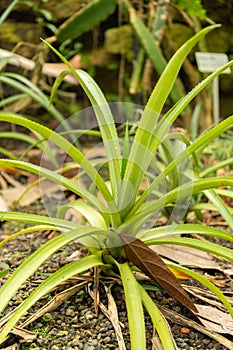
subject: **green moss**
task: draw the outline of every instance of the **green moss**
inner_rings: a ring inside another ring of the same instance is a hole
[[[133,57],[133,48],[132,29],[130,25],[124,25],[118,28],[113,28],[106,30],[105,35],[105,39],[104,46],[107,52],[114,54],[121,54],[125,56],[127,60],[131,61]]]
[[[43,29],[39,24],[35,23],[27,23],[19,22],[5,21],[1,27],[1,36],[0,45],[9,51],[13,49],[17,44],[22,43],[28,42],[29,43],[36,44],[40,43],[40,37],[43,36]],[[30,58],[35,54],[35,49],[30,45],[23,44],[18,48],[17,53]]]
[[[71,16],[82,7],[85,2],[86,1],[80,0],[65,0],[61,1],[53,0],[48,0],[50,1],[41,2],[40,6],[38,7],[45,9],[50,12],[51,12],[54,17],[58,20],[64,19],[69,17]]]
[[[192,29],[188,26],[184,24],[178,23],[173,23],[173,24],[166,27],[166,32],[171,39],[173,43],[174,43],[176,47],[180,47],[189,39],[190,39],[193,34],[193,29]]]
[[[34,332],[43,337],[48,337],[48,332],[49,326],[47,325],[43,327],[38,327],[33,329],[32,332]]]
[[[211,52],[215,52],[226,53],[231,47],[232,33],[225,27],[219,28],[217,33],[215,32],[209,34],[206,38],[207,46],[209,51]]]
[[[3,41],[9,44],[13,44],[15,45],[21,40],[20,37],[16,31],[16,23],[14,23],[10,21],[5,21],[1,26],[1,45]]]

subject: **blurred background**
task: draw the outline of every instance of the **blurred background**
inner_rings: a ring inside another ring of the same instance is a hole
[[[199,30],[213,22],[222,24],[221,28],[213,30],[192,52],[185,61],[175,86],[167,102],[167,109],[205,77],[198,70],[195,58],[195,51],[225,53],[229,59],[233,59],[233,18],[229,14],[233,13],[233,0],[197,0],[193,1],[185,0],[85,0],[22,0],[14,1],[6,0],[0,2],[0,64],[1,72],[14,72],[24,76],[42,91],[49,96],[56,76],[65,68],[57,56],[42,43],[41,38],[48,41],[77,68],[85,69],[96,81],[103,91],[109,102],[132,102],[140,105],[144,105],[167,62],[180,46]],[[17,93],[14,87],[0,81],[1,109],[29,115],[43,123],[49,123],[52,128],[59,122],[50,116],[49,111],[34,100],[22,97],[12,101],[7,99]],[[202,131],[213,123],[212,98],[211,85],[194,100],[188,111],[178,119],[177,126],[188,129],[195,118],[195,129]],[[90,105],[83,91],[71,75],[60,86],[54,102],[65,118]],[[233,73],[220,75],[220,120],[232,113],[233,101]],[[84,127],[89,128],[89,120],[84,120]]]

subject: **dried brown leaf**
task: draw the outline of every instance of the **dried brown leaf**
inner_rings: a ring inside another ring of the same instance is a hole
[[[59,293],[50,301],[36,312],[23,323],[22,322],[21,327],[25,327],[33,322],[46,313],[50,312],[54,310],[60,306],[64,301],[68,299],[84,286],[84,285],[88,282],[84,281]]]
[[[1,195],[0,196],[0,211],[8,212],[6,211],[8,211],[8,207],[5,200],[3,199]]]
[[[20,337],[26,342],[30,342],[34,340],[37,336],[36,334],[27,330],[22,328],[22,327],[15,326],[11,331],[10,333],[11,333]],[[2,350],[15,350],[19,349],[18,345],[16,344],[14,344],[6,348],[3,348],[1,347]],[[5,340],[7,340],[9,337],[9,335],[8,335]]]
[[[129,260],[154,280],[162,287],[173,297],[183,305],[187,307],[190,310],[196,313],[198,312],[195,306],[190,298],[176,278],[168,268],[161,258],[142,241],[134,237],[124,234],[120,235],[125,244],[124,247],[125,252]]]
[[[20,198],[19,205],[23,207],[29,206],[41,197],[40,189],[39,186],[35,186],[28,191],[27,190],[27,185],[23,185],[19,184],[18,186],[9,188],[6,189],[1,191],[2,197],[10,209],[12,207],[16,201]]]
[[[231,350],[233,349],[233,344],[230,340],[223,336],[213,331],[208,329],[200,324],[184,316],[179,314],[172,310],[167,309],[167,308],[156,303],[162,314],[168,319],[177,324],[184,325],[186,328],[187,326],[196,330],[202,333],[215,340],[228,349]]]
[[[233,335],[233,322],[232,318],[229,313],[221,311],[216,308],[209,305],[202,305],[196,304],[197,308],[199,312],[198,317],[199,319],[202,323],[208,330],[213,331],[217,333],[221,333],[226,334]]]
[[[12,333],[18,336],[23,339],[23,340],[27,342],[32,341],[38,336],[34,333],[22,328],[22,327],[15,326],[11,332]]]
[[[214,269],[219,268],[219,263],[214,259],[212,255],[206,252],[202,251],[189,247],[185,247],[173,245],[169,245],[163,244],[165,245],[154,245],[149,247],[158,254],[168,259],[172,257],[172,261],[181,264],[185,264],[185,266],[189,266],[207,269]]]
[[[108,288],[104,285],[108,300],[108,308],[101,302],[99,302],[99,306],[104,315],[110,320],[114,328],[116,336],[118,342],[118,346],[120,350],[126,350],[124,339],[121,328],[123,326],[119,320],[118,317],[118,313],[116,304],[114,299],[111,293],[110,288]],[[88,291],[93,300],[94,300],[94,295],[93,291],[89,288],[88,287]]]

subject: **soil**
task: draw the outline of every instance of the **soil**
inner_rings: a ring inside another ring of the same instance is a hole
[[[130,349],[130,342],[128,329],[127,316],[124,300],[124,294],[120,281],[107,277],[101,276],[98,290],[100,302],[98,310],[95,309],[95,304],[93,300],[93,293],[95,288],[92,270],[83,276],[76,276],[57,288],[34,305],[30,310],[21,320],[19,326],[40,310],[56,296],[82,283],[75,293],[69,297],[63,296],[62,303],[52,309],[48,309],[37,319],[24,328],[36,335],[30,341],[12,333],[0,349],[10,350],[17,349],[24,350],[28,349],[75,350],[84,349],[82,350],[120,349],[112,322],[103,311],[109,307],[109,295],[113,296],[118,309],[118,315],[125,343],[125,349]],[[191,313],[157,286],[153,285],[154,290],[149,292],[154,301],[165,310],[174,312],[172,317],[165,313],[178,349],[223,350],[228,349],[218,341],[197,330],[177,317],[177,322],[175,315],[181,315],[192,321],[199,323]],[[77,243],[73,242],[55,254],[43,264],[33,276],[27,281],[13,298],[5,311],[7,313],[12,310],[24,300],[39,283],[49,275],[68,262],[78,257],[86,255],[87,251]],[[38,232],[38,233],[19,237],[8,242],[1,253],[1,261],[9,264],[11,274],[23,260],[49,239],[54,236],[54,232]],[[147,349],[162,349],[156,344],[157,338],[148,315],[145,315],[147,342]],[[1,239],[18,229],[19,224],[15,227],[13,223],[4,223],[2,226]],[[31,212],[38,212],[38,207],[41,212],[41,205],[39,201],[30,207]],[[227,334],[226,338],[233,340],[231,335]],[[189,281],[185,283],[193,285],[193,281]]]
[[[100,282],[98,287],[99,303],[93,300],[96,290],[94,271],[90,271],[82,276],[76,276],[54,290],[36,303],[22,319],[17,326],[21,326],[25,333],[19,335],[12,332],[4,343],[0,346],[1,350],[48,350],[100,350],[109,349],[120,350],[124,348],[117,337],[113,321],[108,312],[114,307],[113,298],[117,307],[119,322],[123,336],[126,350],[130,350],[130,340],[123,289],[120,280],[100,275]],[[194,315],[172,298],[156,284],[142,280],[142,284],[147,285],[148,292],[164,314],[170,327],[178,349],[197,350],[219,350],[232,349],[221,344],[221,336],[210,334]],[[13,298],[0,318],[1,326],[1,317],[17,307],[45,278],[72,260],[86,255],[88,251],[75,242],[58,251],[39,268],[34,275],[29,278]],[[11,240],[3,247],[0,257],[0,261],[9,265],[9,274],[0,280],[0,286],[20,264],[39,247],[57,234],[53,232],[38,232],[31,234],[23,235]],[[147,349],[158,350],[162,349],[158,342],[158,338],[148,315],[145,313]],[[25,228],[25,224],[6,222],[0,227],[0,241],[21,228]],[[38,199],[28,207],[18,207],[17,211],[47,215],[46,210]],[[208,225],[221,226],[221,218],[207,212],[202,221]],[[30,320],[30,316],[34,316],[45,307],[45,311],[37,318],[33,322],[29,322],[27,326],[23,326],[24,322]],[[219,271],[212,271],[213,279],[220,280],[225,278]],[[204,287],[193,281],[182,281],[183,285],[198,286],[204,291]],[[226,340],[233,341],[233,334],[228,332],[222,335]],[[233,284],[232,279],[229,284],[231,286],[227,291],[231,297],[233,293]],[[227,248],[233,248],[233,244],[228,242]],[[227,226],[222,226],[222,230],[227,230]],[[226,286],[218,286],[223,291]],[[49,307],[49,303],[54,302],[53,307]],[[195,296],[190,295],[196,303]],[[61,302],[56,302],[59,297]]]

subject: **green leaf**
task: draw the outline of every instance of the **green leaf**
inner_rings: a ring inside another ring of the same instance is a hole
[[[13,87],[18,90],[24,93],[29,97],[30,97],[37,102],[47,110],[60,122],[62,122],[66,130],[70,130],[70,127],[60,112],[52,105],[51,105],[49,100],[47,96],[34,84],[29,80],[21,75],[15,73],[11,73],[7,72],[8,73],[1,73],[0,76],[0,81],[8,85]]]
[[[194,88],[166,113],[156,127],[153,135],[150,147],[151,152],[154,154],[156,149],[163,139],[164,136],[168,131],[170,127],[175,121],[177,118],[193,99],[211,82],[227,68],[233,66],[233,60],[232,60],[211,74]]]
[[[220,289],[218,288],[211,282],[206,278],[200,275],[194,271],[190,270],[189,269],[184,267],[177,264],[171,263],[167,263],[167,265],[190,276],[201,283],[215,294],[217,297],[223,304],[227,309],[233,318],[233,309],[230,303],[223,293],[222,293]]]
[[[203,191],[222,186],[233,186],[233,177],[220,177],[216,178],[210,178],[197,180],[187,183],[176,188],[164,195],[165,196],[156,200],[149,201],[144,204],[140,205],[138,211],[134,214],[129,215],[127,221],[125,218],[124,223],[117,229],[121,233],[125,233],[131,230],[135,231],[135,228],[132,228],[136,225],[137,230],[151,217],[159,211],[163,209],[168,205],[173,203],[177,201],[198,193],[202,193]]]
[[[60,135],[48,128],[39,124],[21,117],[2,113],[0,116],[0,120],[13,123],[24,126],[37,132],[45,138],[49,140],[55,144],[61,149],[69,155],[75,161],[80,164],[89,177],[91,178],[93,182],[99,189],[106,201],[114,224],[117,225],[117,223],[121,222],[120,215],[117,208],[112,196],[107,186],[102,178],[94,167],[90,162],[83,154],[83,153],[68,141]]]
[[[122,195],[120,208],[124,208],[124,216],[130,210],[137,193],[141,181],[153,157],[155,149],[154,142],[157,146],[162,142],[162,138],[158,134],[157,121],[166,100],[170,92],[181,67],[185,59],[193,47],[210,31],[220,26],[216,25],[205,28],[190,39],[176,52],[167,65],[156,85],[148,101],[138,127],[131,150],[125,173],[125,181],[122,187]],[[166,133],[170,126],[168,122],[165,119],[162,126],[164,130],[163,135]],[[131,194],[131,198],[130,197],[130,186],[133,186],[134,190],[134,195]],[[173,107],[171,111],[175,110]]]
[[[57,38],[58,42],[62,42],[68,39],[76,38],[85,32],[89,31],[96,25],[107,18],[110,14],[114,12],[116,7],[116,3],[115,0],[95,0],[83,7],[76,13],[61,25],[58,30],[55,34]]]
[[[130,22],[134,29],[141,43],[152,63],[159,76],[162,74],[168,63],[163,54],[163,52],[156,42],[152,34],[137,14],[133,7],[128,4],[130,17]],[[171,97],[174,102],[177,102],[182,96],[180,91],[176,83],[171,90]]]
[[[76,210],[83,216],[87,219],[91,226],[102,228],[107,228],[104,220],[102,215],[98,212],[91,206],[87,204],[81,200],[77,200],[72,202],[67,205],[59,207],[57,215],[60,218],[64,218],[66,213],[69,209],[73,209]]]
[[[199,202],[198,204],[198,201],[196,205],[195,203],[192,208],[192,209],[194,212],[206,210],[211,211],[218,211],[218,208],[214,205],[210,203],[204,202]],[[233,214],[233,208],[229,208],[228,206],[229,211]]]
[[[94,228],[89,227],[85,227],[81,225],[77,225],[77,228],[75,229],[60,235],[49,241],[39,248],[30,256],[20,264],[16,270],[4,284],[0,290],[0,312],[2,312],[8,302],[15,293],[26,280],[30,276],[37,270],[40,265],[54,253],[64,246],[72,241],[77,240],[82,241],[80,240],[91,235],[98,235],[100,239],[101,235],[107,236],[109,232],[102,230]]]
[[[128,263],[121,264],[116,262],[117,265],[120,272],[121,277],[125,294],[129,326],[131,345],[131,350],[146,350],[145,327],[143,311],[142,305],[141,296],[138,284],[128,264]]]
[[[206,190],[208,191],[204,191],[204,193],[209,200],[210,201],[212,202],[217,209],[217,210],[225,220],[228,224],[231,229],[233,230],[233,219],[231,211],[218,194],[215,190]]]
[[[176,52],[170,60],[167,65],[153,91],[146,105],[146,109],[153,110],[158,116],[161,112],[162,108],[173,85],[181,67],[185,59],[193,47],[206,35],[212,30],[220,27],[220,25],[213,25],[205,28],[200,31],[183,44]],[[144,121],[145,118],[142,118],[142,121]]]
[[[10,235],[6,238],[1,241],[0,242],[0,248],[1,248],[9,241],[21,235],[24,235],[32,232],[41,231],[53,231],[51,230],[58,231],[62,231],[62,229],[51,225],[39,225],[35,226],[27,228],[20,230],[15,233]]]
[[[52,103],[57,90],[58,89],[60,85],[63,81],[66,76],[70,74],[70,71],[68,70],[64,70],[59,73],[59,74],[56,78],[54,83],[53,83],[51,92],[50,97],[50,103]]]
[[[142,75],[145,64],[145,60],[146,56],[145,51],[142,47],[137,55],[137,59],[134,61],[136,61],[133,67],[133,70],[131,78],[129,90],[130,94],[134,94],[138,93],[141,89],[140,87]]]
[[[182,237],[182,238],[178,237],[174,238],[161,238],[149,240],[145,240],[145,243],[148,245],[165,244],[169,244],[187,246],[195,249],[202,250],[209,253],[222,257],[230,261],[233,261],[233,258],[232,249],[226,248],[214,243],[206,241],[202,241],[197,239],[191,238]]]
[[[225,203],[221,198],[219,194],[221,194],[221,192],[220,191],[216,189],[217,190],[212,190],[206,191],[204,192],[206,196],[216,207],[219,212],[226,221],[232,230],[233,230],[233,219],[231,211]],[[217,170],[230,165],[233,163],[233,158],[232,158],[225,160],[214,165],[209,167],[202,172],[200,173],[200,177],[204,177],[213,172],[217,171]],[[226,193],[228,192],[222,192],[222,194]]]
[[[12,11],[15,6],[20,0],[13,0],[7,7],[1,15],[0,18],[0,25],[4,22],[9,15],[11,11]]]
[[[5,138],[10,139],[10,138],[23,141],[28,143],[34,145],[36,140],[34,138],[22,133],[10,131],[9,132],[5,131],[7,132],[0,132],[0,138]],[[44,149],[43,144],[39,143],[37,144],[36,142],[36,146],[41,149],[43,150]]]
[[[0,278],[2,278],[8,274],[9,272],[9,265],[5,263],[1,262],[0,263]]]
[[[16,101],[27,98],[29,96],[25,93],[20,93],[22,94],[16,94],[12,96],[7,97],[1,100],[0,102],[0,106],[1,108],[8,104],[14,103]]]
[[[168,236],[187,234],[192,234],[205,235],[211,237],[217,237],[223,240],[227,240],[228,241],[233,242],[233,235],[230,233],[221,230],[216,228],[203,225],[195,224],[175,224],[173,225],[169,225],[153,228],[152,229],[140,232],[136,235],[136,237],[144,241],[148,241]],[[176,239],[175,237],[174,240]]]
[[[117,133],[112,113],[108,104],[102,92],[99,87],[89,74],[82,70],[81,69],[75,70],[69,62],[52,46],[47,42],[43,40],[49,47],[50,49],[54,51],[67,66],[73,74],[77,79],[90,100],[95,112],[98,124],[101,132],[101,136],[103,140],[108,161],[108,165],[110,174],[110,179],[113,197],[117,200],[119,188],[119,185],[121,178],[120,174],[121,170],[121,159],[119,139]]]
[[[118,193],[119,183],[121,179],[120,172],[121,174],[121,159],[119,139],[117,133],[112,113],[108,104],[102,92],[98,86],[95,82],[86,72],[81,70],[77,70],[75,74],[80,84],[86,93],[90,100],[94,109],[100,130],[104,145],[108,161],[108,165],[110,174],[110,179],[113,196],[117,201]]]
[[[197,139],[189,146],[175,159],[171,162],[161,174],[157,176],[151,184],[148,189],[145,190],[134,206],[129,213],[128,217],[132,216],[141,205],[158,185],[159,183],[183,161],[188,158],[193,154],[199,149],[203,148],[207,145],[217,137],[232,127],[233,123],[233,116],[230,116],[217,125],[212,128],[206,132]],[[200,85],[189,93],[181,102],[182,104],[197,88],[201,85],[207,81],[203,81]],[[179,107],[177,112],[175,111],[176,107],[170,112],[179,115]],[[206,79],[213,79],[213,75],[215,76],[216,72]],[[160,128],[161,130],[166,127],[166,122],[164,126],[163,123]],[[228,64],[232,65],[233,61]],[[168,124],[170,128],[170,121]],[[220,70],[226,69],[225,67]],[[155,151],[155,149],[152,150]]]
[[[128,121],[127,123],[126,121],[125,130],[124,140],[123,147],[123,153],[121,169],[121,179],[125,178],[124,177],[126,165],[130,150],[129,130],[129,128]]]
[[[233,157],[232,157],[217,163],[211,166],[209,166],[200,172],[199,176],[203,178],[207,176],[212,173],[214,173],[219,169],[226,167],[233,164]]]
[[[166,321],[164,317],[154,302],[150,297],[143,287],[139,284],[138,283],[141,296],[141,297],[143,304],[150,316],[160,339],[163,347],[163,349],[170,350],[175,350],[176,348],[170,332],[169,326]]]
[[[71,230],[77,228],[77,224],[70,221],[39,215],[35,214],[31,214],[20,212],[10,212],[0,211],[0,221],[11,221],[22,222],[26,224],[33,224],[46,225],[50,225],[56,227],[57,227],[63,231]]]
[[[106,212],[107,214],[107,209],[101,201],[97,197],[93,195],[88,191],[80,187],[75,183],[67,178],[53,171],[34,164],[22,161],[14,160],[0,159],[0,165],[11,166],[26,170],[36,174],[40,176],[50,180],[63,186],[67,189],[78,195],[83,198],[84,198],[89,202],[95,207],[99,209],[107,219]]]
[[[0,138],[6,138],[20,140],[29,143],[30,145],[21,155],[18,159],[23,159],[30,150],[35,147],[42,150],[47,153],[48,156],[51,162],[55,165],[56,165],[56,161],[53,154],[52,153],[51,149],[47,147],[45,147],[45,141],[37,132],[33,132],[36,138],[36,139],[23,133],[10,131],[9,132],[5,131],[7,132],[0,132]],[[15,156],[8,157],[12,159],[17,159],[17,157]]]
[[[204,19],[206,19],[206,11],[202,4],[201,0],[192,0],[191,2],[188,0],[172,0],[172,3],[176,4],[178,7],[188,13],[188,15],[192,17],[193,16],[197,17],[203,20]]]
[[[219,194],[221,196],[228,197],[233,199],[233,191],[225,189],[216,189],[215,192]]]
[[[1,154],[11,159],[17,159],[16,155],[13,153],[2,147],[0,147],[0,154]]]
[[[11,330],[16,324],[20,318],[24,315],[29,308],[37,302],[40,298],[44,296],[55,287],[71,277],[75,275],[83,272],[95,266],[99,266],[103,265],[102,259],[100,254],[96,255],[91,255],[83,258],[77,261],[72,262],[64,266],[54,273],[48,278],[39,285],[30,295],[16,310],[10,319],[2,329],[0,333],[0,345]]]

